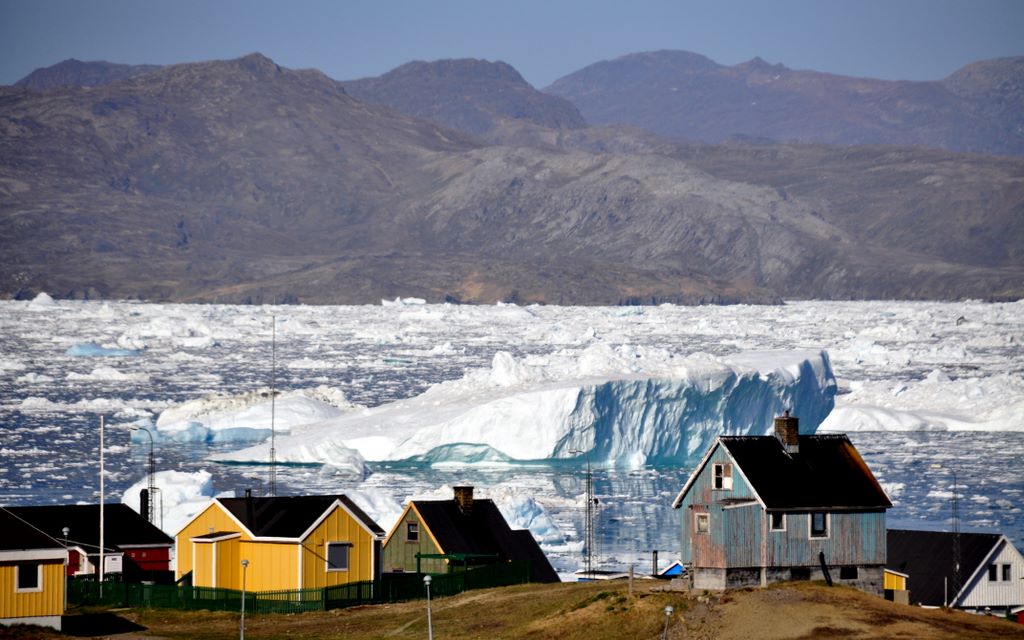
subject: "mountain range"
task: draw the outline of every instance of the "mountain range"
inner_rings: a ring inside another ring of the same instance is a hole
[[[585,101],[567,98],[570,76],[539,93],[508,65],[469,59],[410,63],[378,78],[338,82],[315,70],[289,70],[255,53],[235,60],[153,67],[56,65],[0,92],[0,295],[22,297],[44,290],[61,297],[238,302],[367,303],[394,296],[418,296],[434,301],[600,304],[731,302],[777,302],[784,298],[1016,298],[1024,294],[1024,160],[914,146],[876,144],[859,146],[772,142],[765,131],[730,137],[724,144],[688,142],[634,122],[596,127]],[[992,122],[999,121],[1012,87],[994,80],[1003,64],[965,68],[947,80],[963,95],[998,94],[988,103]]]

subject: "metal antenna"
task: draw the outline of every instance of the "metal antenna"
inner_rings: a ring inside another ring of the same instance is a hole
[[[958,499],[958,489],[957,476],[955,470],[953,472],[953,491],[951,507],[951,520],[953,539],[952,559],[953,565],[952,587],[953,598],[954,602],[948,603],[955,606],[955,600],[961,586],[961,556],[960,521]]]
[[[269,483],[269,496],[276,496],[276,453],[275,442],[276,438],[275,425],[276,391],[276,316],[272,314],[272,360],[271,383],[271,433],[270,456]]]

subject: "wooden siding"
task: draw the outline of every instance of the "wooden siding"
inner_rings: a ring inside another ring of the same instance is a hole
[[[730,514],[725,517],[725,511],[750,511],[759,512],[760,508],[740,507],[723,510],[722,500],[754,500],[754,493],[723,446],[713,445],[716,447],[702,468],[679,507],[681,524],[681,562],[695,566],[724,567],[726,562],[726,551],[722,542],[726,529],[725,518],[735,524],[739,519],[750,518],[745,514]],[[713,464],[732,464],[732,490],[714,489]],[[708,534],[694,534],[694,515],[698,512],[708,512],[710,517],[710,530]]]
[[[374,579],[374,537],[342,508],[336,508],[304,541],[301,553],[302,588],[322,587]],[[347,542],[352,545],[349,551],[349,566],[347,571],[327,571],[327,543]]]
[[[247,559],[249,563],[246,573],[246,589],[251,591],[278,590],[293,590],[301,588],[299,573],[299,543],[293,542],[240,541],[239,546],[239,560],[232,566],[237,567],[235,580],[230,588],[241,589],[241,572],[240,559]]]
[[[386,540],[383,551],[383,572],[415,572],[417,568],[416,553],[435,554],[443,553],[421,520],[415,509],[410,505],[399,520],[390,537]],[[420,569],[426,573],[444,573],[448,571],[448,564],[442,559],[428,559],[420,559]],[[419,529],[418,540],[411,542],[407,538],[408,523],[416,523]]]
[[[41,591],[23,592],[15,592],[18,562],[0,562],[0,618],[29,618],[62,615],[63,611],[65,577],[63,560],[31,560],[26,563],[42,565],[42,587]]]
[[[876,512],[829,513],[828,538],[809,538],[809,513],[786,513],[786,531],[767,531],[766,566],[785,567],[818,565],[819,553],[824,552],[826,561],[830,566],[847,565],[885,565],[886,536],[885,511]]]
[[[1024,601],[1024,557],[1004,537],[997,545],[997,552],[979,567],[977,572],[970,579],[957,606],[969,608],[1000,607],[1017,607]],[[997,581],[988,580],[988,567],[991,563],[997,566]],[[1002,565],[1010,565],[1009,580],[1002,580]]]
[[[724,447],[717,444],[680,504],[681,538],[681,561],[694,567],[714,568],[815,566],[819,564],[819,553],[823,551],[829,566],[847,566],[885,565],[886,531],[885,510],[856,512],[833,512],[829,514],[829,534],[827,538],[810,538],[809,513],[786,513],[785,531],[770,531],[770,516],[756,500],[754,492]],[[732,490],[714,489],[714,464],[732,464]],[[695,534],[695,513],[708,513],[710,520],[708,534]]]
[[[249,536],[226,512],[218,503],[213,502],[176,535],[176,577],[180,579],[184,575],[193,570],[193,543],[189,540],[193,537],[205,535],[211,532],[229,531],[241,533],[243,540],[248,540]],[[194,581],[196,585],[202,584]],[[209,583],[203,583],[204,587]]]
[[[904,591],[908,588],[906,584],[907,580],[905,576],[894,573],[888,570],[885,570],[884,575],[884,583],[883,588],[886,590],[893,590]]]

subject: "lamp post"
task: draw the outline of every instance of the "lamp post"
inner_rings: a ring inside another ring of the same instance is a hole
[[[593,548],[595,544],[594,519],[594,506],[597,502],[593,495],[593,484],[590,451],[586,451],[574,449],[569,451],[570,454],[575,455],[586,453],[587,457],[586,490],[585,521],[585,532],[584,539],[585,553],[584,557],[585,565],[585,575],[588,580],[593,580]]]
[[[427,601],[428,636],[428,640],[433,640],[432,627],[431,602],[430,593],[430,586],[432,579],[429,574],[424,576],[423,581],[425,585]]]
[[[68,538],[70,531],[69,527],[66,526],[61,529],[64,537],[64,545],[66,554],[65,559],[64,593],[64,611],[67,612],[68,596],[68,588],[69,580],[68,582],[69,561]]]
[[[145,516],[149,522],[155,524],[155,475],[154,439],[150,430],[144,427],[138,426],[136,427],[131,427],[129,431],[141,431],[146,433],[150,441],[150,447],[148,461],[148,491],[147,512]]]
[[[671,605],[667,605],[664,610],[666,616],[664,628],[662,636],[662,640],[667,640],[668,636],[667,635],[668,627],[672,614],[674,610]]]
[[[246,572],[249,561],[246,559],[241,559],[241,565],[243,570],[242,579],[241,615],[240,624],[240,640],[244,640],[245,634],[245,611],[246,589]]]

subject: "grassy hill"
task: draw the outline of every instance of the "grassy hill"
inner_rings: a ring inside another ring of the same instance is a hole
[[[882,638],[1024,638],[1024,627],[999,618],[899,605],[845,587],[830,588],[818,583],[785,584],[766,589],[748,589],[719,594],[690,594],[665,590],[666,582],[637,581],[631,596],[627,583],[532,585],[475,591],[433,601],[433,629],[435,638],[495,640],[507,638],[558,638],[568,640],[604,640],[660,637],[666,621],[665,607],[670,604],[675,610],[668,623],[669,639],[716,639]],[[247,616],[246,636],[253,640],[279,638],[367,639],[372,638],[427,638],[425,601],[419,601],[303,614]],[[92,636],[123,632],[115,637],[125,640],[147,637],[228,639],[238,637],[239,614],[152,610],[116,612],[120,619],[99,616],[91,619],[111,625],[106,630],[86,617],[67,625],[69,635]],[[24,629],[13,638],[65,638],[55,633]]]

